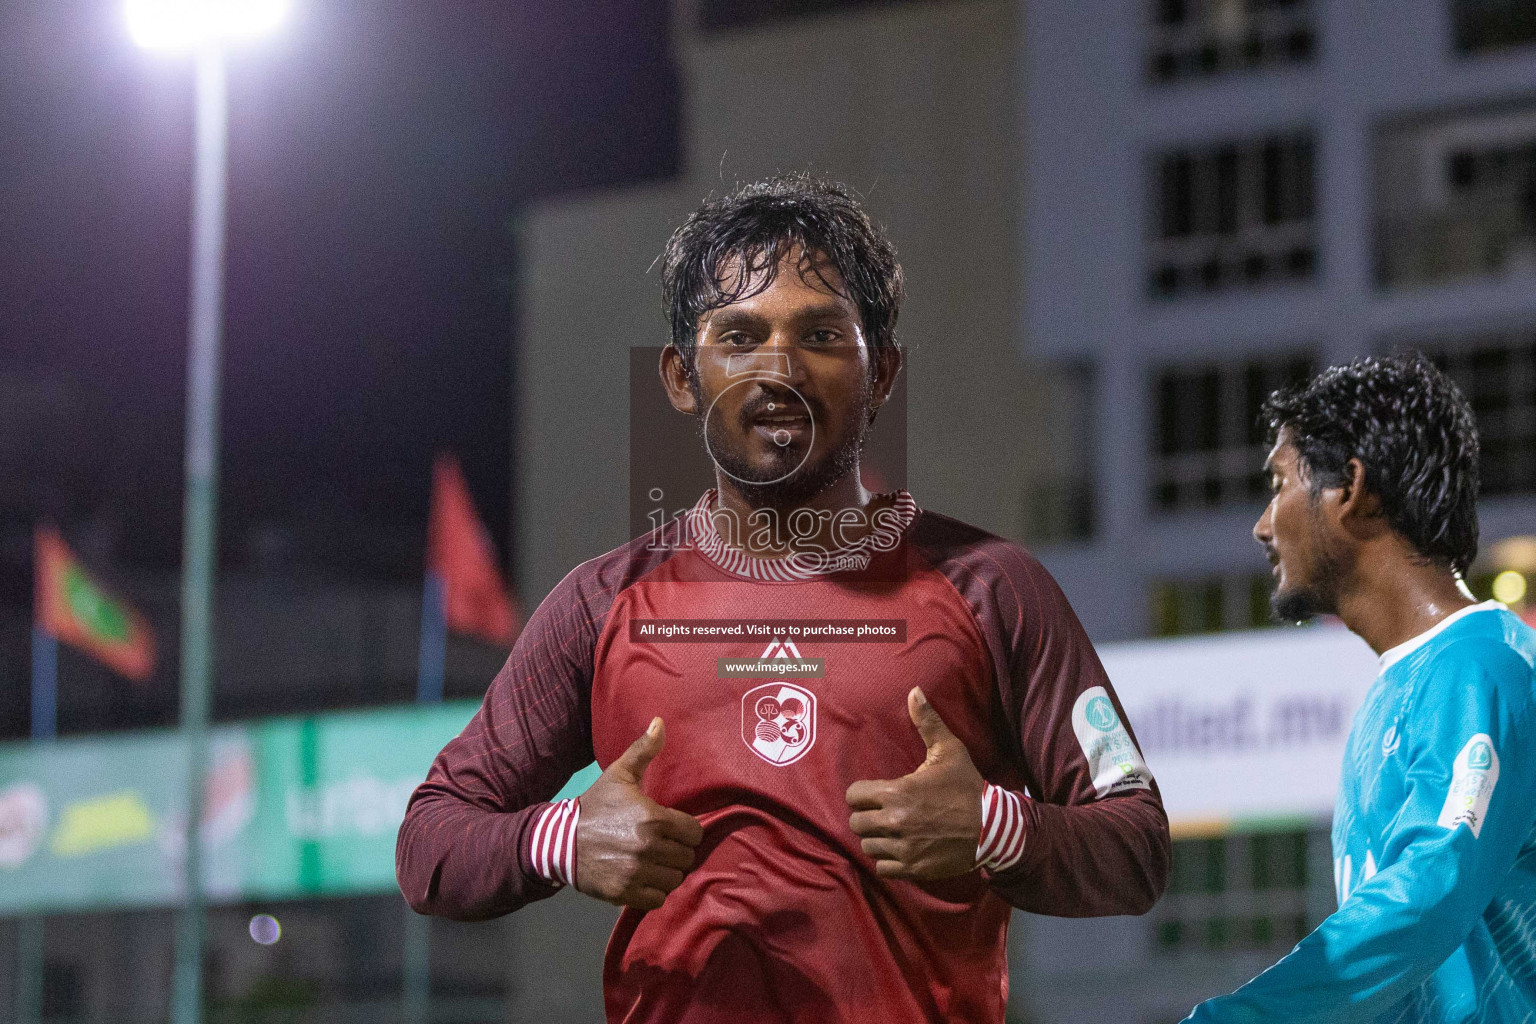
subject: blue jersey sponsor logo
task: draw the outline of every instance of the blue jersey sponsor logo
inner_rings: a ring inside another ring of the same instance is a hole
[[[1402,740],[1395,723],[1387,729],[1383,736],[1381,752],[1383,758],[1389,757],[1399,749]]]

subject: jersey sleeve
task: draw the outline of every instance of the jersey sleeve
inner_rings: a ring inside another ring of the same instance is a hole
[[[1281,961],[1232,994],[1202,1003],[1188,1019],[1201,1024],[1272,1021],[1303,1022],[1374,1021],[1432,974],[1464,942],[1531,834],[1536,803],[1536,735],[1530,707],[1531,669],[1512,649],[1491,640],[1469,639],[1450,645],[1432,659],[1409,714],[1403,747],[1407,752],[1406,799],[1373,856],[1376,868],[1353,866],[1364,876],[1332,914]]]
[[[1160,898],[1167,881],[1171,846],[1167,819],[1155,783],[1142,758],[1115,691],[1091,643],[1066,598],[1048,572],[1022,550],[1011,546],[997,554],[1000,571],[990,587],[995,625],[1003,649],[996,655],[998,688],[1027,790],[1020,801],[1023,850],[1011,867],[989,876],[994,889],[1018,909],[1055,916],[1092,916],[1145,913]]]
[[[560,874],[539,868],[534,840],[550,800],[573,774],[593,760],[590,726],[590,695],[595,644],[602,611],[611,604],[595,581],[579,567],[556,587],[535,611],[471,721],[437,756],[424,783],[412,794],[397,838],[396,877],[409,904],[419,912],[461,920],[480,920],[504,914],[558,891]]]

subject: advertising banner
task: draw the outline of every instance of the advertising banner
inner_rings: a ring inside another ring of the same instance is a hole
[[[185,803],[185,762],[180,749],[166,734],[116,737],[106,740],[4,745],[0,750],[0,913],[107,906],[129,907],[166,904],[174,899],[179,883],[172,830]]]
[[[467,722],[479,705],[474,701],[250,722],[217,728],[211,734],[202,834],[206,891],[216,900],[278,899],[393,890],[395,837],[410,793],[425,776],[434,756]],[[185,753],[174,731],[0,745],[0,914],[174,905],[184,888]],[[578,793],[596,777],[595,764],[572,780],[561,796]]]
[[[1376,658],[1363,642],[1340,627],[1316,627],[1104,646],[1101,655],[1160,790],[1177,837],[1216,834],[1224,831],[1303,827],[1331,816],[1345,740],[1355,711],[1376,674]],[[202,835],[206,889],[212,899],[226,902],[393,891],[395,838],[407,799],[442,746],[462,729],[478,706],[472,701],[248,722],[212,730]],[[174,731],[0,745],[0,915],[175,904],[182,891],[185,755]],[[597,775],[595,764],[573,778],[559,796],[579,794]]]
[[[1298,828],[1331,819],[1346,739],[1354,714],[1377,673],[1377,658],[1364,642],[1340,626],[1320,625],[1194,638],[1107,645],[1099,650],[1152,774],[1157,780],[1176,838],[1241,830]]]

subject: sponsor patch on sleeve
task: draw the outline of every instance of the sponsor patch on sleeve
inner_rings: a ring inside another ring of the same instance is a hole
[[[1151,775],[1139,751],[1129,735],[1104,687],[1097,686],[1084,691],[1076,700],[1072,714],[1074,732],[1086,758],[1097,796],[1103,797],[1128,790],[1150,788]]]
[[[1479,836],[1499,774],[1499,758],[1487,733],[1472,736],[1461,750],[1454,763],[1451,783],[1438,820],[1440,826],[1450,830],[1464,823],[1470,828],[1475,838]]]

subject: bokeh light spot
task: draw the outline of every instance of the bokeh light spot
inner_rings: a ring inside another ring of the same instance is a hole
[[[269,915],[262,914],[252,917],[249,923],[249,932],[252,938],[256,943],[266,946],[274,945],[281,936],[281,927],[277,919]]]
[[[1527,592],[1527,582],[1524,575],[1514,570],[1508,570],[1498,574],[1494,579],[1492,585],[1493,596],[1498,600],[1506,604],[1513,604],[1523,599]]]

